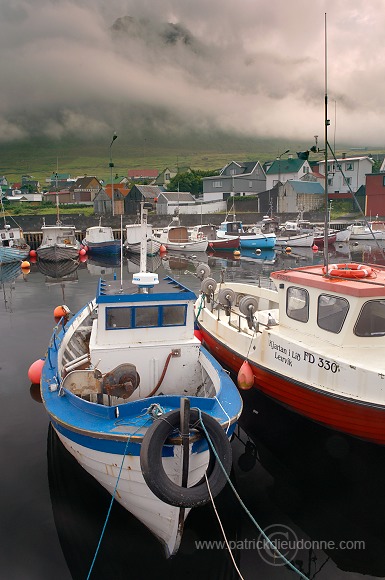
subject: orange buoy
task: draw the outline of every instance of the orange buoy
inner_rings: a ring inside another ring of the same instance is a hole
[[[39,359],[30,365],[28,372],[28,377],[32,384],[36,384],[40,383],[40,382],[42,371],[45,361],[44,359]]]
[[[29,253],[29,256],[32,257],[36,257],[37,255],[37,254],[36,250],[32,249],[31,249]]]
[[[317,245],[315,244],[313,244],[312,249],[313,252],[318,252],[318,248],[319,249]]]
[[[165,253],[167,250],[166,246],[162,244],[160,247],[159,251],[161,252],[159,253]]]
[[[287,247],[286,247],[285,251],[286,253],[290,253],[292,250],[290,246],[289,246]]]
[[[201,343],[203,339],[203,337],[202,332],[200,330],[196,329],[195,331],[194,329],[194,335]]]
[[[235,250],[233,253],[234,256],[236,257],[241,255],[240,251],[239,250]]]
[[[70,313],[70,309],[65,305],[59,305],[61,306],[57,306],[54,310],[54,316],[55,320],[64,317],[68,317]]]
[[[79,251],[79,255],[82,256],[86,255],[87,252],[86,251],[84,248],[81,248]]]
[[[237,383],[239,388],[243,390],[247,390],[253,387],[254,381],[254,377],[252,369],[248,361],[246,359],[239,370],[237,377]]]
[[[28,261],[24,261],[21,263],[21,267],[24,271],[24,269],[29,269],[30,267],[30,262]]]

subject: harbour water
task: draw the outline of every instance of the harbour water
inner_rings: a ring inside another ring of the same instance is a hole
[[[252,390],[244,394],[247,399],[239,430],[232,443],[234,459],[232,481],[247,509],[243,509],[228,485],[216,500],[216,507],[243,578],[284,579],[300,578],[265,545],[250,515],[269,536],[281,542],[281,550],[307,578],[355,580],[385,577],[385,448],[363,442],[323,428],[284,409]],[[121,277],[120,264],[88,260],[67,272],[43,270],[33,263],[28,274],[18,269],[0,269],[1,284],[0,307],[1,348],[0,352],[1,508],[0,577],[9,580],[51,580],[86,579],[109,509],[110,497],[66,452],[51,429],[37,389],[30,386],[27,376],[28,365],[45,354],[54,323],[53,310],[59,304],[67,304],[74,313],[94,296],[98,277]],[[114,502],[91,576],[92,579],[177,579],[186,578],[235,579],[239,577],[226,549],[213,507],[209,505],[193,510],[188,518],[180,551],[175,558],[165,561],[161,547],[150,533],[118,504]],[[202,261],[209,264],[213,277],[267,284],[271,270],[323,262],[323,255],[307,249],[297,249],[291,253],[270,251],[244,254],[238,260],[229,255],[166,256],[150,259],[149,266],[161,276],[169,274],[198,293],[200,282],[195,275],[196,266]],[[374,243],[330,247],[330,262],[385,263],[382,253]],[[138,270],[137,260],[124,257],[122,270],[124,278]]]

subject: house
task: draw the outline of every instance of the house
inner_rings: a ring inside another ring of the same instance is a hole
[[[365,185],[366,181],[366,175],[372,172],[374,160],[368,156],[356,157],[347,157],[343,156],[337,160],[333,159],[327,160],[327,167],[328,189],[331,200],[333,197],[332,193],[339,194],[346,194],[345,198],[350,198],[352,193],[356,192],[360,187]],[[318,161],[319,172],[326,176],[325,167],[325,160]]]
[[[154,181],[157,177],[159,173],[158,170],[154,169],[131,169],[133,170],[128,170],[127,175],[128,179],[131,181]]]
[[[218,175],[209,177],[202,178],[203,186],[203,198],[204,202],[220,201],[227,200],[231,195],[242,196],[256,195],[266,189],[266,175],[259,161],[241,162],[231,161],[222,169]]]
[[[97,215],[112,215],[112,207],[111,190],[109,195],[105,189],[101,188],[95,196],[93,201],[94,213]],[[121,201],[116,199],[117,195],[115,198],[115,205],[114,210],[119,209],[117,204]]]
[[[44,194],[44,200],[56,204],[56,197],[58,197],[58,204],[74,204],[74,194],[69,188],[65,188],[59,191],[52,190]]]
[[[122,181],[119,177],[114,180],[113,190],[114,194],[114,207],[112,212],[112,190],[111,183],[107,184],[103,190],[105,195],[111,200],[110,206],[111,208],[110,212],[116,215],[122,215],[125,213],[124,202],[125,197],[129,194],[129,189],[127,186],[127,180],[124,178]],[[101,193],[98,197],[98,205],[101,200],[107,201],[105,197]],[[94,210],[96,213],[95,206],[95,202],[94,205]]]
[[[124,213],[129,214],[136,215],[140,213],[140,203],[144,202],[146,208],[150,210],[156,209],[155,208],[156,201],[162,191],[158,186],[150,185],[141,185],[137,184],[139,185],[134,185],[128,193],[124,200]]]
[[[177,171],[176,170],[172,170],[167,167],[160,172],[158,174],[153,184],[162,187],[167,187],[167,186],[171,179],[177,175]]]
[[[100,181],[94,176],[86,176],[81,178],[78,178],[74,184],[70,189],[73,194],[73,203],[77,203],[89,205],[93,205],[93,203],[95,196],[99,191],[102,187]]]
[[[316,210],[322,207],[325,201],[325,194],[324,189],[321,184],[316,181],[288,180],[285,183],[278,185],[277,213],[295,213],[301,211],[308,212]]]
[[[36,192],[40,192],[40,185],[39,181],[34,179],[33,176],[27,175],[23,175],[21,184],[20,189],[23,193]]]
[[[158,195],[156,209],[157,215],[175,215],[175,209],[179,213],[198,213],[200,206],[197,202],[196,198],[189,192],[162,192]]]
[[[284,183],[289,180],[299,180],[306,174],[311,172],[311,168],[307,159],[295,158],[291,155],[286,159],[278,158],[266,166],[267,167],[266,174],[266,190],[273,188],[278,183]]]
[[[372,217],[378,215],[384,217],[385,215],[385,172],[379,172],[377,173],[371,173],[366,175],[366,192],[365,215]]]

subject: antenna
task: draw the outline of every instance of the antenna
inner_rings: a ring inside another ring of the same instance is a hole
[[[324,26],[325,34],[325,77],[324,81],[325,91],[325,100],[324,104],[325,112],[325,165],[325,209],[324,232],[324,263],[326,275],[328,275],[328,244],[329,222],[328,192],[328,163],[327,165],[328,157],[328,127],[330,123],[328,116],[327,71],[327,15],[325,12],[325,22]]]

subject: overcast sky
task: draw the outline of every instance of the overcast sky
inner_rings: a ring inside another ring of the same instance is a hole
[[[0,7],[0,70],[1,88],[0,111],[0,141],[11,141],[38,133],[56,138],[83,133],[95,137],[133,124],[139,130],[142,122],[160,131],[212,130],[217,128],[255,137],[312,140],[317,133],[323,141],[324,121],[324,14],[327,13],[329,119],[338,141],[358,146],[385,146],[385,40],[385,0],[188,0],[35,0],[2,0]]]

